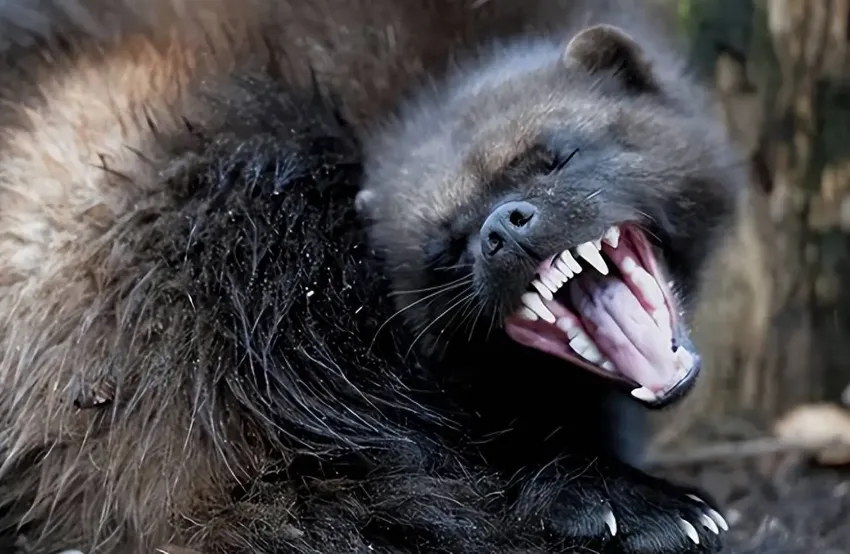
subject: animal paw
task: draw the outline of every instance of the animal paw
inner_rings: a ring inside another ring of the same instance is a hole
[[[571,546],[590,547],[598,551],[622,554],[676,554],[689,553],[712,554],[720,551],[723,545],[723,533],[728,530],[728,524],[719,512],[698,491],[686,489],[635,471],[629,471],[622,475],[608,475],[597,470],[593,476],[584,475],[570,480],[566,483],[552,506],[548,523],[549,531]]]

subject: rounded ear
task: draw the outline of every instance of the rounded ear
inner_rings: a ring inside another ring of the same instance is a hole
[[[375,196],[374,190],[363,189],[358,192],[355,198],[355,210],[358,216],[365,221],[369,221],[372,217],[373,206],[372,206]]]
[[[613,71],[615,76],[628,88],[637,92],[657,92],[659,88],[651,63],[646,57],[640,45],[620,28],[610,25],[601,24],[584,29],[569,41],[563,53],[563,61],[569,67],[579,68],[590,73]]]

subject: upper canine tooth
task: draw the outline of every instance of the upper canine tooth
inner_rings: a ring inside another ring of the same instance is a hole
[[[609,271],[606,264],[599,251],[590,243],[583,243],[576,248],[576,253],[587,261],[598,271],[603,275],[607,275]]]
[[[521,300],[524,305],[529,308],[540,317],[540,318],[549,323],[554,323],[556,319],[553,313],[544,305],[542,300],[536,292],[526,292],[521,296]]]
[[[560,254],[560,259],[571,269],[574,274],[580,273],[582,269],[581,265],[577,262],[569,251],[566,250]]]
[[[553,300],[553,295],[551,290],[539,280],[536,279],[532,281],[532,286],[538,291],[541,296],[547,300]]]
[[[613,248],[617,248],[619,241],[620,233],[619,229],[615,226],[608,229],[603,236],[602,241],[608,244]]]

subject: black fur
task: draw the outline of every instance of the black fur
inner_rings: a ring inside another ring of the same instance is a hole
[[[447,394],[478,417],[463,423],[483,460],[502,473],[515,473],[517,489],[507,490],[524,519],[538,519],[552,540],[635,553],[714,552],[721,543],[701,493],[654,479],[635,469],[638,424],[643,415],[607,381],[552,356],[541,355],[515,343],[500,329],[503,319],[517,309],[520,299],[545,258],[599,237],[610,225],[638,224],[658,243],[659,259],[676,285],[679,328],[673,336],[678,345],[688,341],[686,328],[706,260],[722,242],[747,181],[742,162],[718,123],[711,118],[708,100],[674,62],[659,54],[658,40],[639,24],[629,23],[637,41],[614,26],[594,27],[560,41],[527,41],[505,47],[462,65],[457,75],[403,105],[398,118],[376,133],[367,150],[367,176],[358,207],[370,221],[370,239],[385,261],[399,309],[423,346],[439,363]],[[487,254],[492,215],[508,202],[535,216],[516,238],[493,246],[498,255]],[[612,540],[602,517],[610,510],[619,524]]]
[[[120,315],[91,312],[117,320],[116,342],[105,345],[82,331],[78,359],[117,379],[107,404],[63,392],[62,402],[82,408],[72,417],[90,417],[89,436],[52,439],[20,456],[9,447],[20,436],[19,429],[0,429],[4,465],[0,480],[0,543],[38,552],[96,546],[79,542],[96,536],[114,552],[150,551],[147,521],[136,521],[140,501],[110,481],[101,503],[91,503],[88,466],[74,466],[67,490],[58,492],[57,510],[40,519],[31,515],[33,506],[54,499],[41,489],[65,459],[82,453],[81,442],[101,439],[138,413],[151,416],[143,431],[171,435],[178,446],[191,435],[213,464],[236,468],[185,512],[162,514],[177,541],[205,553],[408,553],[519,554],[592,551],[655,554],[716,551],[721,541],[698,524],[706,505],[682,495],[687,491],[639,473],[623,461],[640,463],[640,416],[622,418],[636,407],[605,383],[563,367],[553,373],[549,359],[532,352],[519,352],[504,341],[472,346],[439,364],[413,347],[418,331],[400,323],[382,260],[370,247],[356,214],[355,198],[363,177],[363,150],[334,97],[296,85],[270,66],[206,84],[198,99],[205,117],[186,110],[180,130],[162,130],[148,120],[155,152],[138,152],[139,163],[153,166],[163,192],[119,222],[104,249],[124,250],[103,298],[120,298]],[[159,475],[139,474],[116,456],[150,437],[127,435],[105,444],[107,468],[127,471],[127,482],[159,483]],[[699,548],[690,543],[677,523],[680,516],[694,523],[701,537]],[[611,540],[601,515],[613,508],[618,522],[617,538]],[[12,420],[13,393],[1,397],[3,417]],[[190,418],[169,420],[174,405],[191,408]],[[106,353],[91,362],[87,348]],[[167,494],[149,496],[171,507]]]

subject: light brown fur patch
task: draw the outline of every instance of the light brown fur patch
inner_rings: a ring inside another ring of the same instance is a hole
[[[175,41],[163,49],[141,38],[131,38],[106,55],[80,55],[65,71],[51,73],[39,79],[40,99],[30,104],[5,107],[23,116],[26,125],[5,130],[0,151],[0,323],[0,410],[4,464],[0,478],[19,464],[34,463],[19,456],[49,444],[52,448],[37,464],[42,472],[28,471],[29,480],[13,484],[23,492],[40,490],[29,512],[33,519],[47,518],[64,539],[76,537],[79,542],[61,546],[87,548],[100,541],[121,542],[127,537],[109,536],[117,524],[157,541],[172,538],[163,518],[147,521],[135,507],[152,501],[163,502],[162,513],[181,513],[195,489],[206,487],[217,469],[188,426],[190,415],[165,391],[158,412],[115,413],[110,433],[103,433],[103,413],[75,408],[74,403],[88,388],[102,386],[115,378],[104,363],[109,349],[121,344],[123,298],[105,292],[132,267],[124,267],[133,259],[122,249],[122,223],[143,205],[157,202],[155,167],[140,156],[155,157],[158,149],[151,125],[163,133],[180,125],[174,114],[194,73],[195,59]],[[171,421],[186,421],[184,449],[175,452],[172,436],[162,434],[155,424],[165,413]],[[102,521],[101,536],[61,519],[82,512],[89,521]],[[118,393],[133,395],[133,382],[119,384]],[[114,500],[118,490],[125,503]]]

